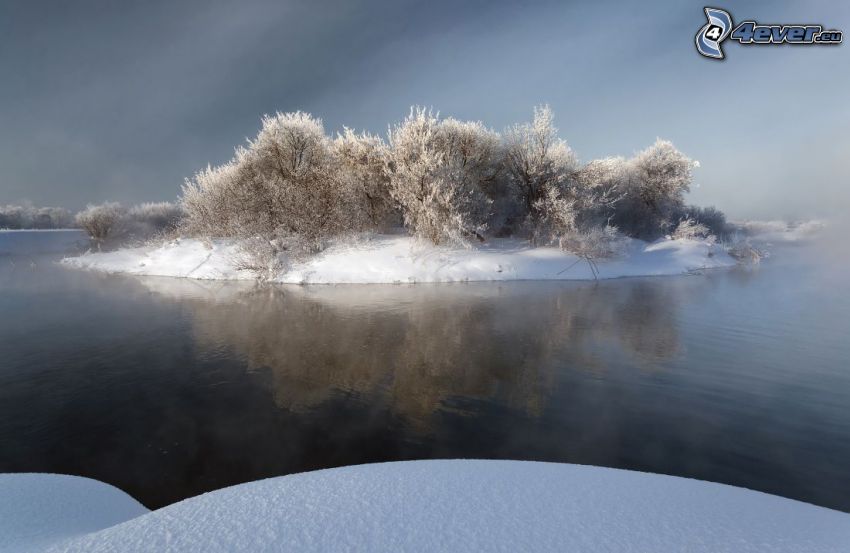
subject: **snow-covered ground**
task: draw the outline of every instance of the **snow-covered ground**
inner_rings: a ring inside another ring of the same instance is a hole
[[[270,277],[274,281],[288,283],[393,283],[517,280],[554,280],[593,279],[591,270],[586,262],[555,248],[532,248],[524,241],[509,239],[495,239],[486,244],[468,249],[440,247],[424,244],[409,236],[379,235],[353,241],[341,242],[304,261],[294,263]],[[245,254],[234,241],[218,240],[207,243],[193,239],[179,239],[162,244],[66,258],[62,261],[67,266],[109,272],[204,279],[252,279],[257,277],[254,271],[237,269]],[[735,263],[720,246],[701,241],[663,239],[653,243],[631,240],[623,257],[599,262],[600,279],[635,276],[675,275],[702,269],[729,266]]]
[[[749,490],[688,479],[596,467],[536,462],[455,460],[402,462],[348,467],[269,479],[218,490],[149,513],[124,493],[96,481],[57,475],[2,475],[0,483],[0,551],[123,552],[162,552],[367,551],[372,552],[433,551],[710,552],[844,552],[850,542],[850,515]]]

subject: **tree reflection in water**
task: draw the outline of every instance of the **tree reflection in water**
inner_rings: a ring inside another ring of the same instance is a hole
[[[447,409],[464,412],[453,399],[484,399],[538,418],[546,408],[554,385],[563,371],[574,370],[604,374],[612,361],[626,359],[643,370],[655,370],[681,351],[676,316],[682,288],[638,280],[627,283],[544,283],[408,285],[284,286],[141,278],[145,286],[163,294],[179,297],[190,305],[197,346],[207,352],[223,346],[244,357],[251,370],[270,370],[275,403],[281,408],[297,412],[313,409],[339,393],[390,409],[415,428],[427,432],[432,414]]]

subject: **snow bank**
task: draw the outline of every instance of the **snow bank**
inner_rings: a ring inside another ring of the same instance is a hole
[[[80,477],[50,474],[0,474],[0,551],[38,551],[53,543],[59,542],[69,537],[82,535],[115,525],[144,514],[149,511],[124,492],[98,481]]]
[[[98,531],[56,541],[44,551],[88,552],[195,551],[213,552],[312,551],[432,551],[713,552],[843,552],[850,541],[850,515],[839,512],[730,486],[666,476],[586,466],[514,461],[452,461],[404,462],[347,467],[257,481],[198,496]],[[105,494],[102,501],[91,495],[92,505],[76,505],[62,497],[63,487],[56,485],[56,496],[62,503],[52,524],[64,525],[63,517],[79,517],[78,508],[103,511],[131,506]],[[0,488],[0,508],[13,515],[5,530],[16,532],[15,524],[30,524],[14,507],[29,503],[27,493]],[[86,480],[93,490],[107,486]],[[30,476],[28,484],[38,487],[38,477]],[[59,484],[58,476],[41,476]],[[91,526],[109,522],[93,520]]]
[[[288,283],[389,283],[524,280],[565,280],[594,278],[587,263],[555,248],[530,248],[526,242],[510,239],[496,239],[485,245],[469,249],[438,247],[424,244],[409,236],[377,236],[367,239],[337,244],[303,262],[296,263],[273,277],[273,281]],[[231,241],[218,240],[207,243],[192,239],[179,239],[162,245],[128,249],[104,253],[92,253],[62,260],[65,265],[86,269],[139,275],[185,277],[204,279],[255,279],[254,272],[236,269],[241,255],[238,245]],[[666,239],[649,244],[638,240],[631,240],[624,258],[599,262],[600,278],[680,274],[699,269],[729,266],[735,263],[720,247],[700,241]]]

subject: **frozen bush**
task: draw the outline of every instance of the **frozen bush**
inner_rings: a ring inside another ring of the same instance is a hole
[[[357,208],[360,199],[352,179],[338,178],[330,140],[325,136],[321,121],[306,113],[296,112],[264,117],[261,132],[244,148],[238,148],[234,159],[220,167],[206,169],[198,173],[184,185],[181,205],[186,213],[186,229],[208,235],[247,237],[261,235],[269,238],[277,236],[298,236],[304,248],[314,251],[320,249],[327,239],[344,233],[363,229],[367,226],[365,211]]]
[[[685,208],[684,214],[683,218],[691,220],[706,227],[710,234],[720,238],[724,238],[730,234],[730,227],[723,212],[712,206],[702,208],[697,206],[691,205]]]
[[[535,207],[541,215],[536,230],[535,243],[555,243],[560,249],[572,253],[589,264],[595,278],[598,274],[596,261],[620,256],[623,252],[627,241],[612,225],[583,225],[578,223],[577,201],[563,198],[555,187],[553,187],[548,189],[544,197],[537,201]]]
[[[184,216],[181,224],[184,230],[190,234],[211,237],[248,235],[255,226],[266,226],[256,220],[262,214],[251,212],[251,189],[245,182],[246,163],[241,162],[246,150],[239,148],[234,160],[217,167],[207,166],[185,182],[180,203]]]
[[[564,236],[604,234],[609,226],[626,235],[649,240],[672,232],[686,219],[720,237],[726,233],[724,215],[713,208],[685,207],[684,200],[696,163],[662,139],[629,160],[619,157],[602,158],[581,166],[569,146],[558,135],[549,106],[535,107],[533,121],[506,129],[503,138],[480,123],[444,119],[424,108],[412,108],[407,118],[390,128],[386,144],[380,137],[345,129],[332,140],[326,136],[320,120],[301,112],[265,116],[259,134],[244,147],[238,147],[232,160],[218,167],[208,167],[186,180],[181,199],[183,232],[204,236],[250,238],[259,236],[284,251],[316,251],[334,237],[362,230],[384,230],[403,223],[411,233],[437,244],[466,243],[474,238],[482,240],[486,228],[503,236],[520,230],[537,242],[558,243]],[[685,222],[680,234],[693,231]]]
[[[283,269],[284,265],[279,246],[272,241],[262,237],[254,237],[243,240],[239,245],[239,252],[233,262],[236,269],[250,271],[259,279],[264,280],[271,279]]]
[[[504,135],[504,167],[507,179],[516,194],[524,216],[533,231],[545,215],[540,210],[542,205],[541,201],[549,195],[551,190],[558,190],[561,195],[577,172],[578,166],[576,157],[565,141],[559,138],[553,120],[553,114],[550,108],[546,105],[535,108],[532,122],[518,125],[508,129]]]
[[[560,238],[570,233],[577,231],[577,209],[575,200],[564,198],[558,187],[547,187],[543,195],[534,202],[533,208],[537,216],[537,224],[533,227],[532,242],[537,243],[547,243],[558,242]]]
[[[577,213],[577,226],[582,229],[603,228],[609,224],[615,212],[616,204],[623,198],[624,182],[628,175],[629,165],[623,157],[609,157],[591,161],[580,168],[572,179],[569,191],[576,201]]]
[[[401,215],[390,193],[389,175],[386,170],[387,146],[381,138],[367,133],[358,134],[346,127],[343,133],[337,135],[332,144],[335,167],[335,177],[340,180],[340,188],[352,190],[355,203],[350,208],[362,211],[370,227],[377,230],[390,228],[401,224]]]
[[[0,206],[0,228],[11,229],[48,229],[69,228],[73,222],[70,212],[64,208],[52,207],[45,207],[37,208],[28,204],[22,205],[10,205]]]
[[[729,255],[740,263],[747,264],[758,264],[763,258],[767,257],[767,253],[752,245],[748,239],[743,239],[736,237],[723,245]]]
[[[697,164],[678,150],[668,141],[658,140],[654,145],[639,153],[629,161],[621,192],[621,198],[616,205],[612,222],[620,229],[628,235],[644,239],[653,239],[671,231],[671,227],[677,222],[676,216],[684,211],[684,193],[688,191],[692,176],[692,170]]]
[[[583,258],[595,260],[616,258],[622,256],[629,240],[618,232],[616,228],[609,225],[596,227],[583,231],[576,231],[568,233],[560,238],[559,245],[562,249]]]
[[[116,238],[123,234],[127,211],[119,202],[107,202],[98,205],[89,204],[85,209],[76,214],[75,221],[78,226],[87,232],[90,237],[97,242],[98,247],[108,239]]]
[[[691,219],[687,218],[680,221],[676,228],[671,235],[673,239],[685,239],[690,240],[707,238],[711,235],[708,227]]]
[[[129,228],[128,232],[138,238],[144,238],[176,229],[182,216],[182,209],[176,204],[169,202],[147,202],[132,207],[127,214]]]
[[[343,188],[333,176],[332,157],[329,141],[325,135],[321,121],[306,113],[296,112],[264,117],[261,130],[256,139],[250,142],[249,151],[245,158],[251,170],[247,184],[261,199],[256,210],[267,210],[266,228],[260,230],[268,236],[281,230],[301,236],[312,249],[319,249],[323,240],[359,226],[360,211],[349,209],[353,202],[353,190]]]
[[[405,224],[416,235],[437,244],[448,243],[463,244],[472,237],[481,239],[489,214],[490,201],[485,191],[494,178],[497,168],[498,136],[479,123],[462,122],[451,119],[440,121],[438,117],[424,108],[414,108],[404,121],[390,129],[387,165],[390,179],[390,192],[401,207]]]

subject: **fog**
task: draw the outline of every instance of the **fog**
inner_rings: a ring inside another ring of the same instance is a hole
[[[208,163],[222,163],[246,137],[255,135],[263,112],[307,110],[323,118],[328,132],[346,125],[383,133],[389,123],[401,119],[413,103],[433,106],[445,115],[480,120],[497,129],[530,117],[532,105],[547,102],[554,108],[561,133],[583,160],[609,155],[630,155],[662,136],[701,163],[690,198],[693,203],[718,206],[732,217],[798,218],[835,216],[848,202],[850,138],[842,132],[850,122],[845,92],[850,74],[846,47],[747,47],[726,43],[727,61],[701,59],[693,45],[693,36],[704,23],[702,4],[674,2],[625,5],[602,1],[589,6],[572,3],[446,2],[400,2],[352,5],[343,2],[149,3],[134,5],[103,2],[5,5],[0,16],[0,204],[29,200],[38,205],[61,205],[75,211],[89,202],[115,200],[127,203],[175,199],[183,179]],[[730,9],[735,20],[753,19],[766,23],[816,23],[846,31],[850,24],[850,7],[837,2],[751,2]]]

